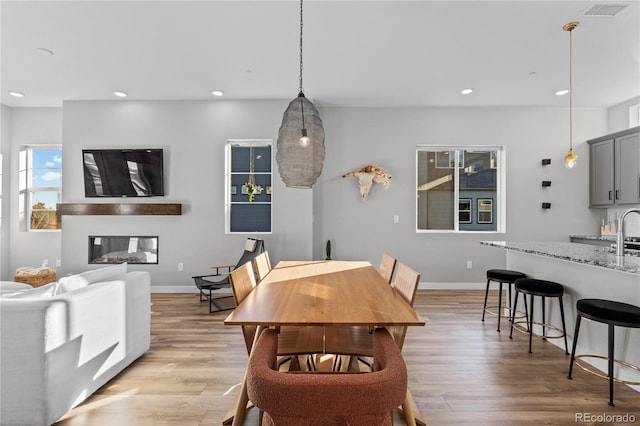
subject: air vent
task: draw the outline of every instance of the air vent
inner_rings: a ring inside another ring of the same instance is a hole
[[[594,4],[588,9],[583,13],[583,16],[592,17],[613,17],[628,6],[628,4]]]

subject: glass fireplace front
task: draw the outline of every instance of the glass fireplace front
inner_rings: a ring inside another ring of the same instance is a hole
[[[130,264],[158,264],[158,236],[89,236],[89,264],[107,264],[122,263],[126,262]]]

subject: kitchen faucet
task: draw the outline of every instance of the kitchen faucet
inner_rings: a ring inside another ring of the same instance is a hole
[[[616,246],[616,256],[620,257],[624,256],[624,221],[627,215],[631,213],[636,213],[640,215],[640,209],[630,209],[623,213],[619,220],[617,233]]]

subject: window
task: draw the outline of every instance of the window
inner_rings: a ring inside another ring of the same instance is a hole
[[[416,220],[416,232],[504,232],[503,196],[504,192],[503,164],[504,154],[502,147],[488,146],[458,147],[430,146],[418,146],[416,154],[417,191]],[[474,216],[472,209],[477,209]]]
[[[471,199],[459,199],[459,211],[458,215],[459,219],[459,223],[472,223],[471,208]]]
[[[489,224],[493,223],[493,199],[478,199],[477,222],[480,223],[487,223]]]
[[[19,194],[21,217],[25,218],[25,229],[35,231],[60,229],[60,224],[57,219],[56,212],[56,204],[61,201],[62,177],[61,169],[62,159],[62,152],[59,146],[36,146],[23,147],[19,154]]]
[[[226,186],[225,190],[226,228],[226,233],[272,233],[272,140],[232,140],[227,142],[226,149]]]

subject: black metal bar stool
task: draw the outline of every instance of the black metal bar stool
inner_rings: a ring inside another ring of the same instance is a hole
[[[486,271],[487,281],[484,302],[482,321],[484,322],[486,312],[498,316],[498,326],[497,331],[500,332],[500,318],[505,315],[502,315],[502,297],[503,283],[508,284],[508,301],[509,301],[507,309],[511,312],[512,305],[511,304],[512,297],[511,296],[511,288],[516,279],[522,278],[526,278],[525,274],[517,271],[501,269],[491,269]],[[487,308],[487,301],[490,283],[492,281],[499,282],[499,297],[497,314],[491,310],[492,307]],[[508,318],[512,317],[510,313],[507,317]]]
[[[532,337],[535,333],[533,331],[533,323],[542,326],[542,335],[535,334],[537,337],[541,337],[545,340],[551,338],[557,338],[564,337],[565,348],[565,352],[568,356],[568,350],[563,302],[564,287],[560,284],[554,282],[530,278],[521,278],[516,280],[514,284],[515,290],[515,298],[512,311],[510,338],[512,337],[515,319],[515,309],[517,305],[519,292],[523,294],[525,306],[526,308],[526,296],[530,294],[530,305],[526,316],[527,328],[529,336],[529,353],[532,353]],[[547,297],[558,297],[562,323],[562,330],[547,323],[545,310]],[[533,322],[534,308],[534,300],[535,296],[542,296],[542,322]],[[555,330],[560,334],[556,336],[547,336],[547,327]]]
[[[640,328],[640,307],[625,303],[600,299],[581,299],[577,301],[576,308],[577,315],[576,317],[575,334],[572,349],[568,378],[572,380],[572,371],[574,363],[586,371],[599,377],[606,378],[609,380],[609,400],[608,405],[613,407],[613,385],[614,381],[619,383],[635,385],[640,385],[640,382],[634,382],[614,378],[613,371],[614,361],[627,367],[640,371],[640,368],[621,360],[615,360],[614,354],[615,326],[636,328]],[[575,356],[581,320],[583,317],[598,322],[608,324],[608,357],[597,355],[586,354]],[[577,360],[584,357],[599,358],[608,360],[608,375],[605,376],[581,365]]]

